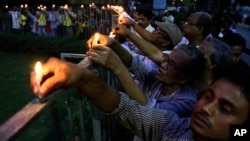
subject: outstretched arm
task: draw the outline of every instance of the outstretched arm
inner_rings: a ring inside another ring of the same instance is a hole
[[[161,50],[151,43],[141,38],[135,34],[133,33],[123,25],[115,25],[117,26],[113,28],[113,32],[116,34],[126,37],[128,37],[142,52],[152,60],[156,63],[159,64],[160,64],[162,60],[162,56],[163,54]]]
[[[130,19],[126,17],[122,17],[122,18],[118,20],[118,23],[124,25],[129,26],[127,27],[132,27],[144,40],[149,41],[150,41],[151,32],[150,32],[146,30],[141,26],[139,25],[134,21],[133,21]]]
[[[71,63],[60,60],[56,58],[50,58],[42,67],[40,75],[43,80],[40,86],[40,90],[39,91],[36,82],[36,76],[35,71],[31,72],[31,77],[30,81],[31,83],[32,89],[35,95],[39,95],[43,97],[51,92],[56,89],[66,87],[76,87],[90,99],[101,111],[106,112],[111,112],[118,106],[120,99],[120,95],[111,87],[97,77],[94,73],[87,69],[76,64]]]

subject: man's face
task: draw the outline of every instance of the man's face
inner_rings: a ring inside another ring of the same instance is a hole
[[[232,57],[231,58],[231,63],[234,64],[238,62],[240,60],[242,52],[243,52],[243,47],[238,45],[234,46],[231,46]]]
[[[199,29],[197,23],[198,20],[200,16],[200,15],[195,13],[193,14],[182,24],[183,34],[188,40],[192,40],[192,39],[196,37],[194,36],[198,36],[198,33]]]
[[[204,92],[202,97],[199,100],[194,110],[191,120],[191,126],[193,130],[201,136],[210,139],[229,140],[229,133],[230,125],[241,124],[245,122],[248,118],[249,104],[248,102],[242,93],[240,87],[236,85],[227,79],[221,78],[215,82]]]
[[[180,49],[176,48],[178,49],[174,49],[170,54],[164,54],[163,57],[164,58],[156,75],[156,78],[162,82],[166,85],[181,84],[179,83],[182,78],[182,73],[183,67],[190,59],[190,58],[187,53],[186,53]]]
[[[138,24],[144,28],[145,28],[151,23],[150,19],[149,19],[143,15],[141,13],[138,18]]]

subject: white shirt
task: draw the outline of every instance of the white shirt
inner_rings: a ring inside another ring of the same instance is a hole
[[[19,24],[19,20],[20,12],[18,11],[9,11],[10,16],[11,14],[12,20],[12,28],[15,29],[20,29],[21,27],[20,22]]]

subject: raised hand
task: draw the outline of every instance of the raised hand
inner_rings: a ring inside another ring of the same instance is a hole
[[[110,48],[106,46],[98,45],[94,46],[86,53],[91,61],[99,64],[104,67],[109,69],[110,70],[114,73],[116,73],[116,71],[119,71],[120,67],[121,69],[123,64],[122,62],[115,52]]]

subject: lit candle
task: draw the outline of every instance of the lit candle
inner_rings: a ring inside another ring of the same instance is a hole
[[[38,61],[35,66],[35,70],[36,78],[35,76],[36,80],[36,86],[40,94],[40,83],[42,78],[40,77],[42,77],[41,74],[41,70],[42,66],[41,62]],[[40,95],[37,96],[40,98]]]
[[[94,40],[93,38],[92,46],[95,45],[100,44],[99,37],[99,33],[95,33]]]
[[[92,64],[93,63],[89,60],[88,56],[86,57],[81,61],[77,64],[80,65],[81,65],[87,68],[88,66],[89,68]],[[95,45],[100,44],[99,37],[99,33],[95,33],[94,36],[92,44],[90,47],[91,49],[93,45]]]
[[[117,36],[111,31],[110,30],[109,37],[111,38],[115,38]]]

